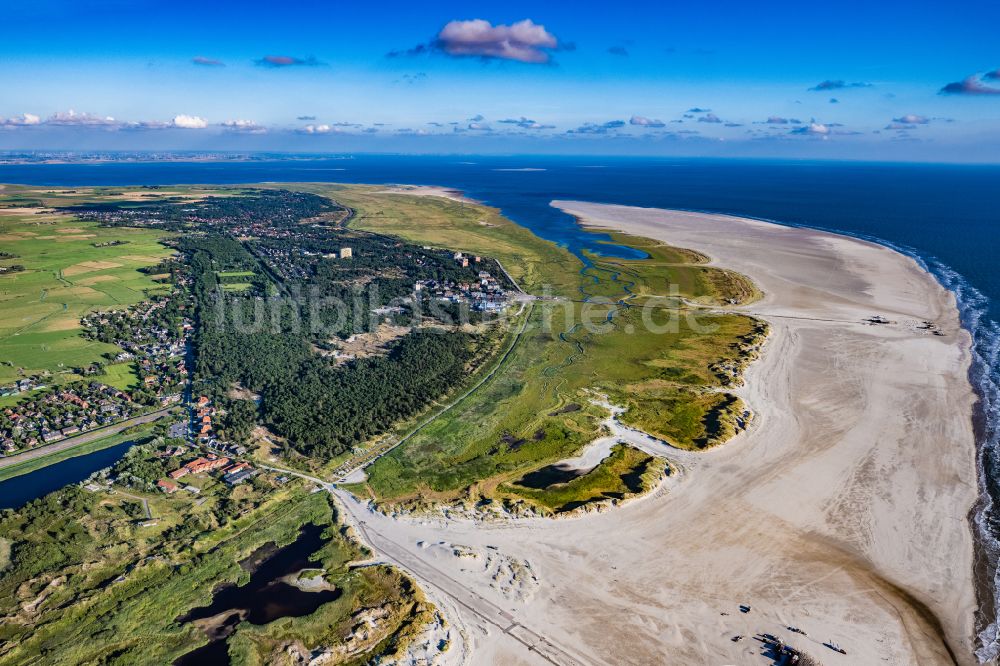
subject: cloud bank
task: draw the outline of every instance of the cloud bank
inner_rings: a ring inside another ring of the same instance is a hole
[[[25,113],[18,116],[7,118],[0,117],[0,127],[21,127],[39,125],[41,121],[40,117],[36,115],[28,113]]]
[[[253,62],[258,66],[266,68],[277,69],[291,67],[313,67],[322,66],[326,63],[322,63],[313,56],[309,56],[305,58],[301,58],[285,55],[267,55]]]
[[[982,80],[996,80],[1000,79],[1000,70],[996,70],[982,75],[972,75],[959,82],[953,82],[945,85],[938,93],[942,95],[1000,95],[1000,88],[991,87],[984,84]]]
[[[843,80],[826,80],[808,89],[810,91],[826,91],[856,88],[863,88],[872,87],[873,84],[865,82],[847,82]]]
[[[170,121],[149,120],[141,121],[123,121],[110,116],[103,116],[86,112],[79,112],[72,110],[54,113],[43,121],[38,115],[27,113],[11,118],[0,118],[0,126],[5,127],[45,126],[52,127],[71,127],[87,129],[100,129],[112,131],[123,130],[197,129],[208,128],[208,122],[201,117],[179,113]],[[246,121],[229,121],[233,122],[248,122]]]
[[[56,126],[103,126],[108,127],[121,124],[111,116],[99,116],[85,112],[79,113],[71,109],[66,112],[56,112],[46,119],[45,124]]]

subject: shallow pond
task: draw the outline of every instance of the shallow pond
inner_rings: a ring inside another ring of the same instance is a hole
[[[342,594],[337,590],[304,591],[281,579],[316,565],[308,558],[326,543],[323,526],[309,524],[302,527],[298,538],[289,545],[279,548],[272,543],[263,546],[240,564],[253,572],[245,585],[225,584],[216,589],[209,605],[195,608],[176,620],[181,623],[203,620],[230,612],[209,631],[211,642],[175,660],[175,666],[222,665],[229,663],[227,640],[240,622],[245,621],[255,624],[265,624],[283,617],[299,617],[311,614],[324,604],[335,600]]]

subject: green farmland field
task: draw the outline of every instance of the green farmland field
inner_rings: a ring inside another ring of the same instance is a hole
[[[102,354],[116,350],[114,346],[85,339],[81,335],[80,318],[90,311],[125,307],[143,300],[147,294],[167,288],[139,269],[156,264],[173,251],[158,242],[165,234],[157,231],[125,228],[105,228],[39,207],[15,207],[30,191],[18,189],[13,197],[9,185],[0,196],[0,251],[17,256],[0,261],[2,266],[23,265],[24,271],[0,276],[0,383],[8,382],[23,374],[31,374],[46,370],[58,373],[101,360]],[[39,203],[51,203],[53,197],[42,197]],[[118,375],[116,385],[127,380],[124,375]],[[121,241],[118,245],[96,246],[113,241]]]

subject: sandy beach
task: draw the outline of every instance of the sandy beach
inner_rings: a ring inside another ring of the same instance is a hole
[[[756,414],[749,429],[723,446],[701,454],[667,455],[680,474],[654,494],[608,511],[560,520],[538,519],[485,523],[461,519],[395,518],[378,514],[338,490],[348,518],[381,558],[406,568],[443,603],[446,616],[461,629],[467,644],[460,660],[478,664],[769,664],[753,634],[773,633],[824,664],[973,664],[974,611],[973,543],[968,514],[978,495],[971,415],[975,397],[968,380],[970,338],[960,326],[953,296],[909,258],[881,246],[831,234],[718,215],[569,202],[553,202],[589,226],[612,229],[704,252],[717,264],[754,278],[766,296],[744,310],[767,320],[773,329],[760,359],[749,368],[740,394]],[[863,321],[878,314],[891,322],[874,326]],[[839,644],[848,654],[833,652],[827,642]],[[940,335],[920,327],[930,321]]]
[[[405,194],[415,196],[443,198],[462,203],[473,204],[478,203],[457,190],[445,187],[433,186],[399,185],[383,191],[386,193],[399,194]]]

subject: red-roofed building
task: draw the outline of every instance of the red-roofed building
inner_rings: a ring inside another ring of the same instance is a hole
[[[248,463],[244,462],[237,462],[223,469],[223,473],[228,474],[234,474],[241,471],[245,469],[248,469],[252,466]]]
[[[157,482],[157,486],[165,492],[169,494],[176,492],[178,489],[178,485],[172,481],[165,479],[161,479]]]
[[[223,457],[214,459],[204,458],[199,458],[186,464],[184,468],[193,474],[199,474],[209,472],[227,466],[230,462],[229,458]]]

